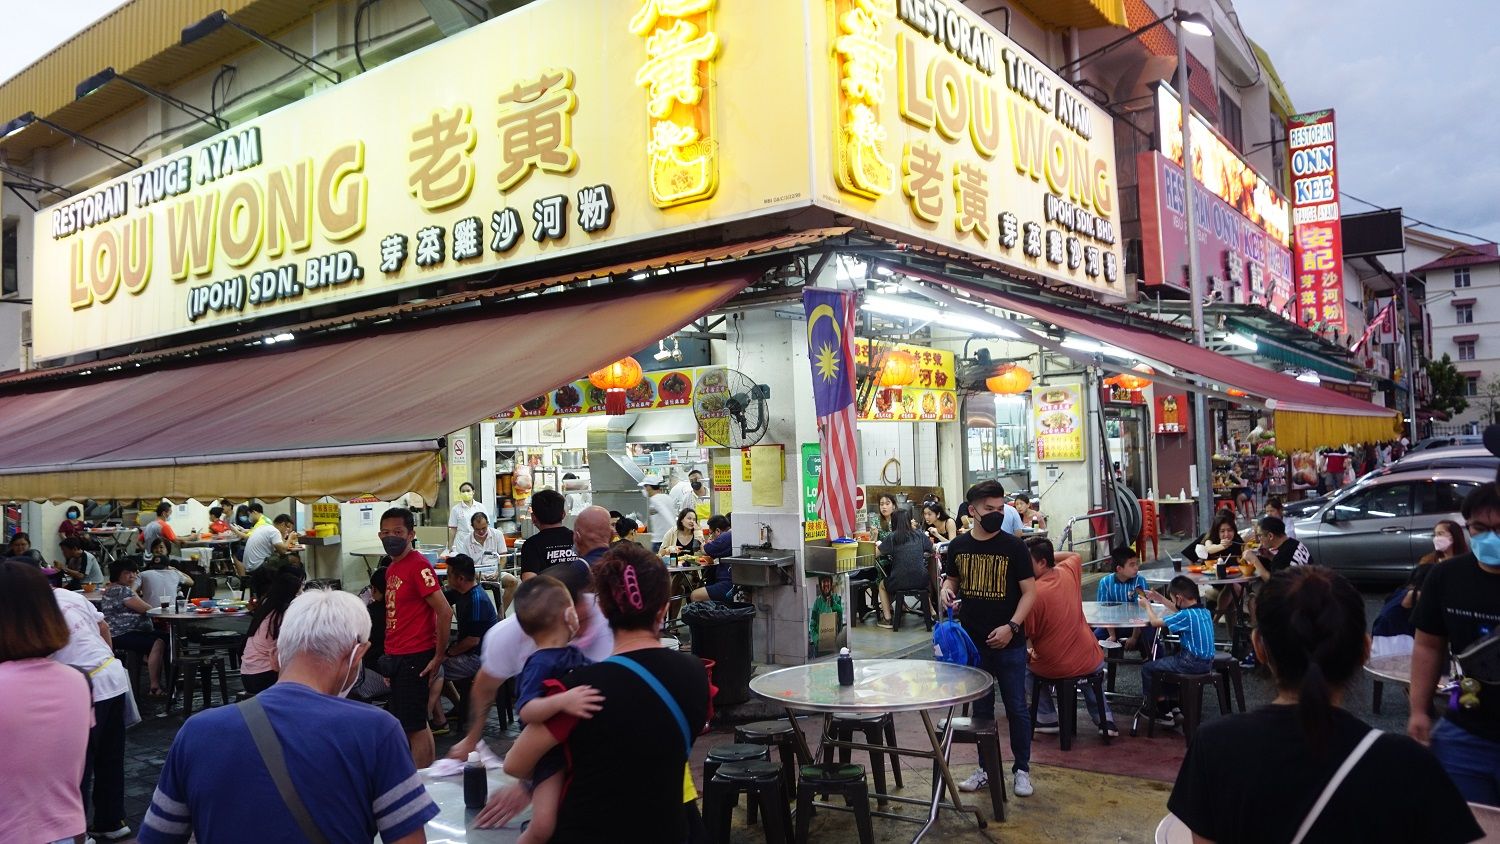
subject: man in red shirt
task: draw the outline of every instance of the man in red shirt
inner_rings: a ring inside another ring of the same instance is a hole
[[[1083,615],[1081,591],[1081,556],[1070,552],[1055,556],[1051,541],[1038,536],[1027,543],[1036,580],[1035,599],[1024,624],[1027,637],[1032,649],[1028,678],[1062,679],[1090,675],[1104,670],[1105,662],[1098,641]],[[1057,733],[1058,726],[1055,703],[1050,693],[1041,697],[1034,715],[1037,732]],[[1107,701],[1097,701],[1091,689],[1085,686],[1083,695],[1091,717],[1099,724],[1099,706],[1103,706],[1103,727],[1111,737],[1118,736]]]
[[[407,736],[413,760],[417,768],[427,768],[435,758],[434,740],[427,718],[429,684],[440,680],[440,669],[449,641],[452,610],[444,596],[433,567],[421,553],[413,548],[414,522],[411,512],[403,508],[391,508],[382,515],[378,534],[384,549],[393,561],[387,566],[385,600],[385,654],[381,660],[381,672],[390,678],[391,693],[387,709],[400,723]]]

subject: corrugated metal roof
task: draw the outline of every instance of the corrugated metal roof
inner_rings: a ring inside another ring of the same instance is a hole
[[[576,282],[615,276],[627,276],[647,271],[740,260],[811,245],[850,232],[850,227],[830,227],[660,255],[655,257],[477,290],[472,290],[290,326],[279,326],[226,338],[218,338],[188,345],[48,369],[41,369],[0,377],[0,392],[41,382],[63,380],[93,372],[111,371],[115,367],[136,367],[156,364],[256,343],[282,333],[314,333],[341,327],[348,327],[437,310],[469,302],[514,296]]]
[[[181,30],[222,8],[237,21],[271,36],[312,15],[323,3],[310,3],[305,0],[130,0],[37,60],[0,87],[0,123],[30,111],[80,133],[138,103],[144,95],[122,84],[113,84],[80,101],[75,99],[76,84],[107,67],[152,86],[168,89],[254,44],[241,34],[221,31],[185,47],[180,46]],[[67,138],[45,127],[33,126],[0,142],[11,160],[25,162],[35,149],[62,143]]]
[[[1494,243],[1481,243],[1458,247],[1436,260],[1412,270],[1413,273],[1423,273],[1433,270],[1500,263],[1500,248]]]

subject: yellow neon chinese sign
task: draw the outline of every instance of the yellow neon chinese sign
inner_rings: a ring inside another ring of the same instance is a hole
[[[646,60],[637,71],[634,84],[647,90],[649,186],[654,205],[664,209],[712,197],[718,186],[719,154],[714,130],[713,71],[721,42],[711,23],[715,0],[646,0],[629,23],[630,32],[645,39]]]

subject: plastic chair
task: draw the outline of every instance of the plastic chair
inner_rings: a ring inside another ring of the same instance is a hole
[[[1193,835],[1190,829],[1175,815],[1168,813],[1160,822],[1156,828],[1154,840],[1157,844],[1193,844]]]
[[[1034,677],[1031,711],[1035,714],[1042,694],[1049,689],[1056,689],[1060,747],[1064,751],[1070,751],[1073,739],[1078,734],[1077,696],[1079,683],[1086,682],[1091,686],[1098,700],[1102,702],[1105,698],[1105,672],[1101,670],[1091,674],[1068,678],[1046,678],[1039,676]],[[1110,744],[1106,723],[1101,722],[1099,730],[1104,743]],[[1034,735],[1037,725],[1033,717],[1032,730]]]
[[[889,595],[892,607],[892,616],[891,621],[893,630],[899,631],[901,627],[903,616],[909,612],[915,612],[921,615],[926,630],[930,632],[933,628],[935,622],[929,600],[930,588],[925,585],[916,589],[896,591]],[[907,599],[915,599],[918,607],[914,610],[907,606]]]
[[[829,730],[830,737],[836,740],[851,741],[855,732],[862,732],[867,744],[894,747],[896,742],[893,716],[888,713],[836,714],[832,719]],[[883,803],[886,790],[885,753],[873,750],[868,752],[878,792]],[[898,788],[903,787],[899,758],[893,752],[890,756],[892,770]],[[848,747],[839,747],[839,762],[847,766],[851,760],[853,749]],[[834,746],[826,745],[823,751],[823,764],[832,764]]]

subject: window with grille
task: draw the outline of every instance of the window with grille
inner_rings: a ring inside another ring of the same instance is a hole
[[[1456,322],[1459,324],[1471,324],[1473,321],[1473,305],[1456,305]]]
[[[1471,361],[1475,360],[1475,349],[1476,343],[1473,341],[1467,341],[1457,343],[1458,351],[1458,359],[1461,361]]]
[[[1470,268],[1466,267],[1461,267],[1453,269],[1454,288],[1466,288],[1470,287]]]

